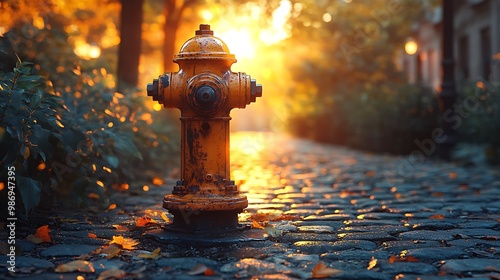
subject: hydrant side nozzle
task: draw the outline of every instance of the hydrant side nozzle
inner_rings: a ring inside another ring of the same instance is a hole
[[[154,79],[153,81],[154,82],[147,85],[147,95],[152,97],[154,101],[158,101],[159,100],[158,87],[158,79]]]
[[[261,97],[262,95],[262,86],[261,84],[257,84],[255,79],[251,79],[250,91],[251,97],[251,102],[255,102],[257,97]]]

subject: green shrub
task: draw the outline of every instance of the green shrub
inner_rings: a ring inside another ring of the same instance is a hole
[[[484,81],[480,80],[474,83],[471,82],[462,84],[458,88],[458,92],[457,105],[460,111],[458,115],[460,118],[460,123],[453,123],[457,126],[458,132],[458,141],[485,145],[487,159],[492,163],[500,163],[500,87]]]
[[[50,172],[45,167],[47,163],[52,161],[55,151],[54,146],[62,136],[58,131],[61,125],[57,108],[61,108],[58,98],[53,95],[52,90],[43,77],[31,73],[31,63],[19,62],[12,72],[4,73],[0,72],[0,150],[2,182],[7,182],[8,167],[13,166],[15,167],[17,189],[21,196],[25,213],[38,205],[42,194],[42,190],[50,184]]]
[[[432,129],[438,127],[438,112],[436,96],[431,89],[423,86],[403,84],[388,84],[381,86],[347,92],[338,91],[330,93],[329,98],[330,102],[316,102],[317,112],[309,115],[297,115],[289,121],[289,126],[295,135],[309,137],[315,140],[349,146],[354,148],[377,152],[387,152],[399,154],[409,153],[417,148],[413,140],[430,137]]]
[[[132,88],[120,93],[115,91],[113,77],[103,65],[114,64],[103,57],[93,61],[83,61],[76,56],[65,32],[61,17],[48,17],[49,23],[41,30],[22,22],[12,27],[0,43],[0,52],[3,63],[0,68],[1,95],[0,100],[0,135],[2,143],[0,149],[2,176],[7,175],[6,168],[14,164],[19,181],[18,189],[25,208],[22,214],[27,214],[34,206],[51,207],[53,203],[75,206],[84,206],[89,202],[88,198],[97,198],[107,207],[107,198],[112,186],[127,183],[132,187],[140,187],[157,176],[163,177],[166,167],[178,161],[177,135],[177,122],[164,112],[154,112],[146,106],[147,95],[142,91]],[[16,58],[16,53],[22,60],[29,60],[34,63],[17,62],[15,69],[9,69],[9,59]],[[27,37],[21,30],[37,30]],[[0,199],[5,199],[4,191]]]

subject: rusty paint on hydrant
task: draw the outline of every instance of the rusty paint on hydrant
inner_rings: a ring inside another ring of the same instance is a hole
[[[206,232],[234,230],[239,228],[237,215],[249,205],[246,196],[239,193],[238,188],[230,178],[229,152],[230,112],[232,108],[244,108],[258,97],[262,96],[262,86],[243,72],[231,72],[231,65],[236,62],[235,56],[229,52],[227,45],[219,38],[215,37],[208,24],[201,24],[194,37],[185,42],[173,60],[180,66],[178,71],[161,75],[147,86],[147,94],[166,108],[178,108],[181,112],[181,177],[171,193],[166,195],[163,200],[163,207],[174,215],[174,222],[167,228],[189,232],[207,231]]]

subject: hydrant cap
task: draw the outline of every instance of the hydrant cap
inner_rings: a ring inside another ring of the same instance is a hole
[[[213,36],[213,32],[208,24],[200,24],[200,29],[196,31],[196,35],[184,43],[180,50],[179,54],[175,55],[174,62],[182,60],[203,59],[210,59],[227,60],[232,62],[232,63],[236,62],[235,56],[229,52],[228,46],[219,38]]]

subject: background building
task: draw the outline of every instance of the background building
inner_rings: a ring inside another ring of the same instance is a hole
[[[454,5],[454,45],[455,75],[457,82],[483,79],[492,83],[500,83],[500,1],[490,0],[455,0]],[[404,54],[403,66],[410,82],[415,83],[424,83],[438,89],[441,83],[442,39],[442,6],[429,7],[424,19],[415,24],[415,31],[412,38],[418,46],[415,54]]]

